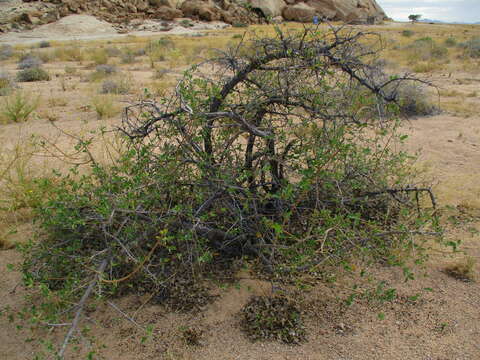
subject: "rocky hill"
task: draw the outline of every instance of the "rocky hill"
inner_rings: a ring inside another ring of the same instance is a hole
[[[134,19],[153,19],[172,20],[176,18],[186,18],[205,21],[221,21],[232,24],[237,23],[259,23],[269,21],[290,21],[311,22],[316,15],[321,19],[338,20],[353,23],[374,23],[382,20],[387,17],[375,0],[0,0],[0,32],[5,32],[17,29],[33,28],[38,25],[53,22],[65,16],[73,14],[89,14],[112,23],[121,24],[127,24]]]

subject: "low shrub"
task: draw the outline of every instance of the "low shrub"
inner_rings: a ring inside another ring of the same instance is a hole
[[[88,75],[88,80],[91,81],[97,81],[113,75],[117,73],[118,71],[117,67],[113,65],[103,64],[101,65],[97,65],[95,71]]]
[[[29,68],[19,71],[16,78],[18,82],[29,82],[44,81],[48,81],[50,80],[50,76],[48,72],[43,69],[39,67],[31,67],[33,68]]]
[[[39,48],[47,48],[51,47],[51,45],[49,41],[44,41],[46,40],[42,41],[39,44]]]
[[[25,69],[36,68],[40,67],[43,63],[43,62],[40,58],[35,55],[29,54],[28,54],[21,57],[17,67],[19,69]]]
[[[100,93],[103,94],[126,94],[130,92],[131,88],[131,80],[128,78],[123,77],[125,78],[113,79],[109,79],[104,81],[101,86]]]
[[[108,57],[120,57],[122,55],[122,51],[119,48],[115,47],[108,47],[105,49],[105,53],[106,53]]]
[[[0,61],[6,60],[12,57],[14,53],[13,48],[11,45],[7,45],[5,44],[0,46]]]
[[[403,30],[401,34],[403,35],[401,36],[408,37],[412,37],[414,34],[415,33],[411,30]]]
[[[457,46],[457,42],[456,38],[452,37],[447,38],[444,42],[445,46],[448,47],[453,47]]]
[[[132,51],[124,51],[126,52],[122,53],[120,57],[123,64],[131,64],[136,62],[136,58],[137,58],[134,52]]]
[[[464,50],[464,54],[469,57],[474,58],[480,58],[480,37],[476,37],[471,39],[460,45]]]
[[[98,74],[99,73],[106,75],[111,75],[117,73],[118,71],[117,67],[113,65],[103,64],[96,66],[95,70]]]
[[[401,86],[397,90],[397,100],[399,104],[399,110],[401,115],[406,117],[419,116],[426,116],[438,114],[440,110],[438,106],[434,105],[430,97],[423,86],[414,83],[410,84],[407,83]]]

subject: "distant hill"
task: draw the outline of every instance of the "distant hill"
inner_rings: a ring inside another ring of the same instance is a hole
[[[456,21],[450,22],[432,19],[425,18],[418,21],[424,23],[444,24],[467,24],[480,25],[480,21],[478,22],[466,22]]]

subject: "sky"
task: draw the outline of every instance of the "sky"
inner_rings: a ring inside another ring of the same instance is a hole
[[[402,21],[408,21],[408,15],[413,14],[421,14],[423,19],[424,18],[449,22],[480,22],[480,0],[397,0],[377,0],[377,2],[385,11],[387,15],[395,20]]]

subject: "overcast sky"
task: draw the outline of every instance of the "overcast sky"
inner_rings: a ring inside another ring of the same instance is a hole
[[[417,0],[413,1],[409,0],[377,0],[389,17],[399,21],[408,21],[408,15],[413,14],[421,14],[423,18],[452,22],[480,22],[480,0]]]

